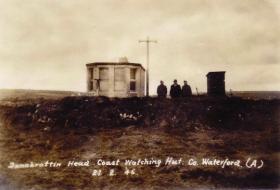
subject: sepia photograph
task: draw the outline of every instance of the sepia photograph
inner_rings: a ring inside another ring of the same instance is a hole
[[[280,189],[280,0],[61,0],[0,0],[0,190],[140,190],[238,189]]]

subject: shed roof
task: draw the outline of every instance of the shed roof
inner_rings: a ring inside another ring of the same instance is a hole
[[[205,76],[209,77],[207,76],[220,75],[224,75],[225,73],[225,71],[217,71],[213,72],[207,72],[209,73]]]
[[[91,66],[104,65],[121,65],[136,66],[140,67],[144,70],[145,70],[143,66],[139,63],[122,62],[121,62],[92,62],[94,63],[90,63],[86,64],[87,67]]]

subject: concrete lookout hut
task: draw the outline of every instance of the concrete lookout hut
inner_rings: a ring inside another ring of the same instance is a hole
[[[140,97],[144,96],[145,82],[145,70],[140,63],[131,63],[126,60],[122,59],[118,62],[97,62],[86,64],[87,70],[87,91],[93,95],[99,96],[116,97],[134,97],[132,96]]]
[[[207,95],[210,96],[224,96],[226,95],[225,90],[225,71],[220,71],[216,72],[210,72],[206,75],[207,77]]]

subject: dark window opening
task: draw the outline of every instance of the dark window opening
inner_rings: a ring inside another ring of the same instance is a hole
[[[90,75],[90,79],[93,79],[93,68],[90,68],[89,71]]]
[[[130,91],[134,91],[135,93],[136,89],[136,77],[137,69],[133,68],[131,68],[130,71]]]
[[[89,85],[89,90],[92,91],[93,89],[93,82],[90,82]]]
[[[130,91],[136,91],[136,82],[135,81],[131,81],[130,84]]]

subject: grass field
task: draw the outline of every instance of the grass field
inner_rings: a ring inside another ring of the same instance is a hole
[[[110,99],[81,96],[68,97],[52,95],[41,97],[36,93],[28,97],[16,96],[8,96],[1,102],[0,151],[0,187],[9,187],[15,189],[158,189],[229,188],[279,188],[279,104],[279,100],[262,100],[230,98],[220,100],[197,97],[187,100],[181,99],[176,101],[151,98]],[[227,166],[223,168],[219,166],[208,166],[201,164],[195,166],[187,165],[190,158],[201,162],[202,158],[240,160],[242,167]],[[41,162],[46,160],[60,162],[63,166],[58,168],[8,169],[9,162],[21,163]],[[160,167],[153,165],[125,166],[124,162],[128,159],[136,160],[140,158],[155,159],[163,161]],[[262,168],[247,168],[245,162],[249,158],[265,162]],[[90,167],[66,167],[67,163],[72,160],[79,161],[90,161]],[[100,166],[96,164],[99,159],[110,161],[120,159],[120,164],[116,166]],[[163,164],[167,157],[184,160],[182,164],[167,165]],[[94,169],[101,169],[103,173],[99,176],[92,176]],[[126,169],[134,170],[135,174],[125,175]],[[108,176],[110,169],[114,169],[116,176]]]

